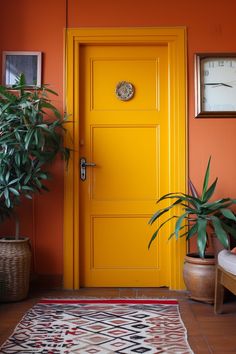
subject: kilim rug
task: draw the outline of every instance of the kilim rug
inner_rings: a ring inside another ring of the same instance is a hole
[[[177,300],[112,299],[108,300],[102,299],[97,300],[91,299],[43,299],[30,310],[25,315],[11,336],[0,349],[1,354],[17,353],[28,354],[26,353],[60,354],[64,353],[105,354],[117,353],[124,354],[134,354],[138,353],[155,354],[159,353],[178,354],[193,353],[186,339],[186,331],[179,314],[178,304]]]

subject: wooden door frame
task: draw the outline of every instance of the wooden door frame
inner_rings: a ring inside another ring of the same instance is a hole
[[[65,171],[64,178],[64,255],[64,269],[63,273],[64,283],[64,288],[69,289],[78,289],[80,286],[79,277],[80,273],[79,264],[79,153],[78,149],[79,143],[79,72],[80,45],[96,45],[103,44],[112,45],[116,44],[123,45],[140,45],[144,44],[155,45],[168,45],[169,75],[169,105],[169,125],[170,129],[169,133],[170,155],[172,158],[170,166],[170,191],[186,191],[187,153],[187,140],[186,101],[186,29],[183,27],[174,27],[172,28],[87,28],[69,29],[66,31],[65,46],[66,73],[65,78],[66,108],[69,115],[68,132],[66,140],[66,144],[70,146],[73,152],[68,167]],[[176,242],[174,240],[169,242],[170,277],[169,289],[184,289],[182,275],[183,259],[186,252],[186,241],[183,239]]]

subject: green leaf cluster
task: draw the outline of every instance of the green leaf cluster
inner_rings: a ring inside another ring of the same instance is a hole
[[[210,156],[205,173],[201,195],[199,195],[193,183],[189,180],[189,186],[190,194],[185,194],[180,192],[174,193],[169,193],[162,196],[157,202],[157,204],[167,201],[170,203],[167,207],[158,209],[152,216],[148,224],[152,224],[164,216],[166,217],[165,222],[161,220],[158,227],[152,236],[149,243],[148,249],[159,234],[164,225],[172,220],[175,220],[173,232],[169,235],[169,239],[175,236],[176,239],[184,236],[188,240],[193,237],[197,237],[197,244],[200,258],[204,258],[210,233],[214,233],[224,247],[229,248],[228,234],[230,233],[232,236],[236,238],[236,228],[232,227],[232,223],[236,223],[236,219],[235,215],[230,208],[233,204],[236,204],[236,199],[226,198],[219,199],[214,201],[210,201],[215,191],[218,179],[216,178],[214,182],[208,187],[209,181],[211,157]],[[177,215],[172,215],[176,212],[177,210]]]
[[[13,212],[15,207],[20,201],[22,197],[32,198],[33,193],[42,191],[47,189],[45,182],[50,176],[49,171],[49,163],[54,161],[58,153],[62,154],[64,158],[68,161],[70,153],[69,149],[64,147],[63,138],[66,131],[65,127],[66,117],[61,115],[57,109],[51,102],[48,95],[58,95],[46,86],[36,87],[29,89],[26,85],[24,75],[21,73],[12,87],[8,88],[4,86],[0,86],[0,221],[9,216]]]

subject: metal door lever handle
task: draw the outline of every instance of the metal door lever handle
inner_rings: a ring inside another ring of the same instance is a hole
[[[86,179],[86,167],[94,167],[97,165],[93,162],[86,162],[86,160],[83,156],[80,160],[80,179],[83,181],[87,180]]]
[[[91,162],[83,162],[82,165],[82,167],[86,167],[89,166],[94,167],[97,165],[95,163]]]

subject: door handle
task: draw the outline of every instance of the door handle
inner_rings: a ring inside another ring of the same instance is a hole
[[[86,167],[94,167],[97,165],[93,162],[86,162],[86,160],[83,156],[80,160],[80,179],[83,181],[87,180],[86,179]]]

